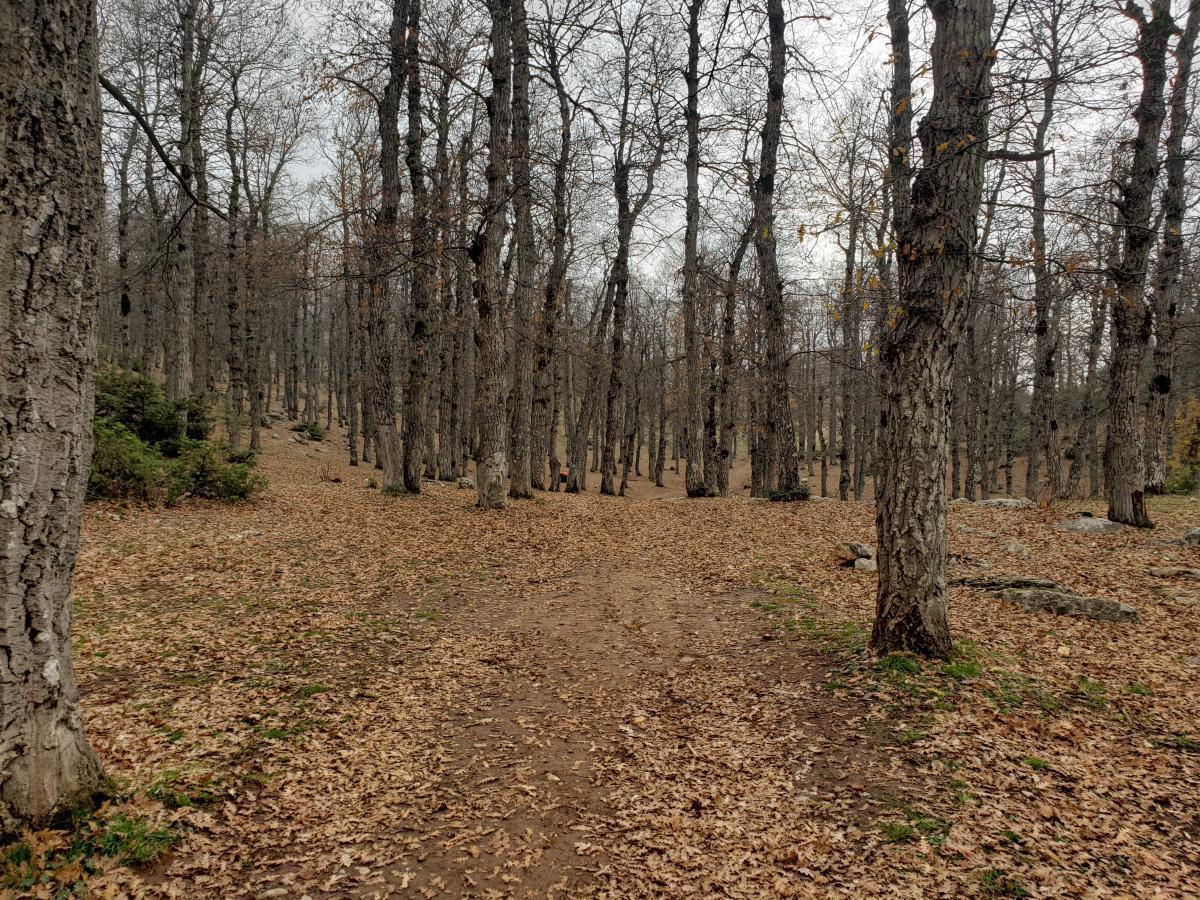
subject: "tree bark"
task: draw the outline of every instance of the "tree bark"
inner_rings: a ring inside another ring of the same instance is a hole
[[[1166,142],[1166,183],[1162,197],[1163,219],[1162,234],[1153,286],[1153,300],[1155,345],[1146,416],[1146,493],[1163,493],[1166,488],[1168,445],[1168,417],[1173,378],[1177,308],[1184,255],[1183,230],[1187,201],[1186,157],[1183,143],[1190,123],[1188,97],[1197,31],[1200,27],[1200,3],[1192,4],[1186,24],[1175,49],[1177,65],[1170,96],[1169,130]]]
[[[487,193],[483,222],[470,251],[476,270],[475,286],[478,315],[476,338],[479,352],[479,387],[480,433],[476,475],[478,505],[485,509],[504,507],[509,491],[509,464],[505,428],[507,424],[503,321],[505,282],[501,267],[501,251],[506,232],[511,106],[511,38],[512,0],[489,0],[491,57],[489,61],[492,90],[486,101],[490,127],[488,160],[486,169]]]
[[[776,490],[787,491],[799,485],[799,468],[790,408],[787,373],[786,318],[778,262],[773,203],[784,96],[785,54],[784,16],[782,0],[768,0],[766,8],[769,34],[769,58],[766,114],[762,128],[759,166],[753,189],[754,238],[763,302],[767,376],[764,423],[766,444],[764,489],[768,492]]]
[[[1154,527],[1145,508],[1144,434],[1137,411],[1142,366],[1152,329],[1152,311],[1145,298],[1149,256],[1155,240],[1151,223],[1152,200],[1159,169],[1158,147],[1165,115],[1166,51],[1175,26],[1170,13],[1170,0],[1152,0],[1150,20],[1131,0],[1124,9],[1138,26],[1136,55],[1142,67],[1143,83],[1139,103],[1132,116],[1137,124],[1130,170],[1121,187],[1117,210],[1121,234],[1120,256],[1110,273],[1115,288],[1111,302],[1112,344],[1108,393],[1108,417],[1104,456],[1104,467],[1109,519],[1138,527]]]
[[[531,455],[532,433],[533,357],[532,315],[535,271],[537,263],[532,210],[532,186],[530,166],[529,36],[525,0],[512,0],[512,145],[511,149],[516,273],[513,301],[514,359],[511,449],[510,496],[517,498],[532,498]],[[545,465],[545,458],[536,460],[539,470]]]
[[[4,209],[0,216],[0,441],[0,567],[3,595],[0,665],[0,834],[40,825],[90,799],[100,783],[100,766],[84,734],[71,658],[72,586],[91,453],[100,245],[103,198],[97,82],[97,34],[95,4],[89,0],[40,0],[33,4],[0,0],[0,107],[6,111],[0,133],[0,182],[4,187]]]
[[[896,232],[900,307],[883,335],[879,357],[884,396],[881,417],[880,469],[876,493],[876,524],[879,553],[879,580],[871,644],[877,652],[908,651],[943,658],[951,653],[946,590],[946,484],[948,419],[955,350],[964,328],[971,287],[972,259],[976,244],[976,220],[982,196],[990,92],[992,0],[928,0],[936,31],[930,57],[934,89],[930,108],[919,130],[924,156],[902,216],[904,227]]]

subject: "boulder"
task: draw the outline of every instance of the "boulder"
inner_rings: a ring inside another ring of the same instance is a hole
[[[1180,577],[1185,578],[1200,579],[1200,569],[1187,568],[1181,567],[1150,567],[1149,574],[1154,577],[1171,578],[1175,578]]]
[[[953,584],[995,590],[1018,589],[1029,589],[1033,588],[1065,591],[1064,586],[1057,582],[1049,579],[1033,576],[1009,575],[998,574],[992,575],[960,578],[950,582]]]
[[[1180,540],[1180,543],[1186,546],[1200,546],[1200,528],[1193,528],[1186,531]]]
[[[1008,575],[988,575],[955,579],[952,584],[988,589],[990,595],[1004,602],[1014,604],[1030,612],[1045,611],[1058,615],[1079,616],[1099,621],[1118,622],[1137,622],[1137,611],[1131,606],[1103,598],[1080,596],[1056,581],[1036,576]]]
[[[991,499],[977,501],[974,506],[981,508],[1014,509],[1029,509],[1036,508],[1036,503],[1028,498],[993,498]]]
[[[471,479],[467,477],[459,477],[456,483],[459,490],[473,490],[475,487],[475,482]]]
[[[860,571],[873,572],[877,572],[877,562],[873,559],[860,557],[855,560],[853,564],[853,568]]]
[[[992,594],[1003,602],[1014,604],[1030,612],[1046,611],[1056,615],[1079,616],[1099,621],[1128,623],[1138,621],[1137,611],[1128,605],[1107,599],[1077,595],[1067,591],[1044,588],[1028,588],[1024,589],[1004,589]]]
[[[1079,516],[1069,519],[1055,526],[1058,530],[1076,533],[1093,534],[1104,534],[1117,532],[1123,530],[1125,526],[1102,517]]]
[[[855,542],[847,542],[842,545],[846,553],[852,554],[850,558],[859,559],[874,559],[874,548],[866,544]]]

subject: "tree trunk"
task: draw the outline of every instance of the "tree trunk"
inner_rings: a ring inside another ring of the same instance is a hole
[[[1166,55],[1174,24],[1170,14],[1170,0],[1155,0],[1151,5],[1152,18],[1148,20],[1134,4],[1125,9],[1138,25],[1137,57],[1142,67],[1143,82],[1140,100],[1132,116],[1137,124],[1130,170],[1121,187],[1117,208],[1122,244],[1119,258],[1110,273],[1115,287],[1111,304],[1112,342],[1108,396],[1108,423],[1104,454],[1104,470],[1109,519],[1138,527],[1154,527],[1145,508],[1145,467],[1143,449],[1144,434],[1137,414],[1142,365],[1151,334],[1152,312],[1145,297],[1149,256],[1155,239],[1150,214],[1159,165],[1158,146],[1165,114]]]
[[[753,189],[754,237],[763,302],[767,376],[764,423],[766,443],[764,488],[768,492],[776,490],[788,491],[799,484],[798,462],[788,394],[785,310],[778,264],[773,201],[784,96],[785,50],[783,0],[768,0],[766,9],[770,42],[766,113],[762,129],[759,168]]]
[[[84,734],[71,658],[72,586],[91,452],[101,224],[103,211],[95,4],[78,0],[41,0],[33,5],[0,0],[0,107],[6,111],[0,136],[0,174],[5,206],[0,223],[0,425],[0,533],[3,612],[0,652],[0,834],[37,826],[90,800],[100,781],[100,768]]]
[[[945,659],[951,651],[946,592],[946,481],[948,420],[955,350],[964,328],[971,287],[972,258],[976,244],[976,220],[982,196],[990,91],[992,3],[988,0],[928,0],[936,31],[930,58],[935,93],[919,131],[924,155],[897,236],[900,310],[888,324],[880,349],[880,369],[884,395],[881,416],[880,470],[876,490],[879,578],[871,646],[880,653],[905,650]]]
[[[476,268],[475,290],[478,310],[477,341],[479,353],[479,377],[480,441],[477,462],[477,503],[483,509],[503,508],[509,492],[509,464],[505,431],[507,423],[503,320],[505,281],[501,267],[501,251],[507,228],[506,224],[511,106],[511,38],[512,0],[489,0],[491,57],[489,62],[492,90],[486,101],[490,125],[488,162],[486,167],[487,195],[483,222],[469,253]]]
[[[1188,15],[1187,22],[1176,48],[1177,68],[1170,96],[1170,121],[1166,147],[1166,184],[1163,194],[1163,228],[1153,287],[1153,298],[1155,346],[1146,417],[1146,492],[1153,494],[1163,493],[1166,488],[1168,445],[1168,415],[1173,376],[1176,320],[1181,270],[1184,256],[1183,230],[1187,201],[1186,160],[1184,142],[1190,119],[1188,99],[1194,48],[1200,23],[1200,4],[1193,4]]]

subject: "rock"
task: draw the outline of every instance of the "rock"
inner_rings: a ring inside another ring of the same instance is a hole
[[[971,526],[960,523],[953,523],[952,528],[956,531],[967,534],[989,537],[996,537],[1000,536],[996,532],[975,528]]]
[[[1081,516],[1066,520],[1055,527],[1059,530],[1076,533],[1099,534],[1113,533],[1123,530],[1125,526],[1102,517],[1087,517]]]
[[[967,507],[975,505],[974,502],[966,498],[960,497],[951,499],[948,503],[948,508],[954,508]]]
[[[1186,546],[1200,546],[1200,528],[1191,528],[1180,539],[1180,543]]]
[[[1029,589],[1033,588],[1063,591],[1067,590],[1061,583],[1048,579],[1034,576],[1008,575],[999,574],[995,575],[971,577],[956,579],[951,584],[995,590],[1016,589]]]
[[[1107,599],[1081,596],[1066,591],[1044,588],[1007,589],[994,592],[993,596],[1004,602],[1017,605],[1030,612],[1044,611],[1062,615],[1086,617],[1097,621],[1118,622],[1135,622],[1139,620],[1136,610],[1131,606]]]
[[[860,571],[871,572],[877,572],[877,562],[873,559],[860,557],[855,560],[853,564],[853,568]]]
[[[1184,665],[1196,668],[1200,668],[1200,656],[1193,655],[1184,657],[1183,660]]]
[[[874,559],[874,548],[869,545],[856,542],[844,542],[841,546],[842,557],[848,560],[865,559]]]
[[[1010,540],[1003,545],[1002,550],[1005,554],[1017,556],[1023,558],[1029,558],[1031,554],[1031,550],[1027,545],[1015,540]]]
[[[1153,567],[1149,568],[1149,575],[1156,577],[1170,578],[1177,577],[1191,578],[1200,580],[1200,569],[1187,568],[1181,567]]]
[[[995,498],[977,501],[974,505],[980,508],[1013,509],[1029,509],[1036,508],[1036,504],[1031,500],[1027,498]]]
[[[471,490],[475,488],[475,482],[471,479],[467,477],[459,477],[456,483],[459,490]]]

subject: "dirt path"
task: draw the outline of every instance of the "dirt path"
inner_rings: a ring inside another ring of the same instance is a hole
[[[858,708],[834,708],[823,686],[829,659],[774,640],[751,608],[755,593],[696,594],[644,573],[589,566],[530,596],[484,595],[445,614],[444,627],[478,634],[490,649],[482,660],[496,675],[469,695],[469,709],[446,711],[442,736],[453,748],[439,789],[447,799],[422,836],[407,886],[461,896],[575,896],[593,893],[638,896],[659,892],[761,896],[789,867],[809,852],[796,842],[796,830],[845,834],[847,804],[865,813],[872,801],[864,793],[873,756],[865,751]]]

